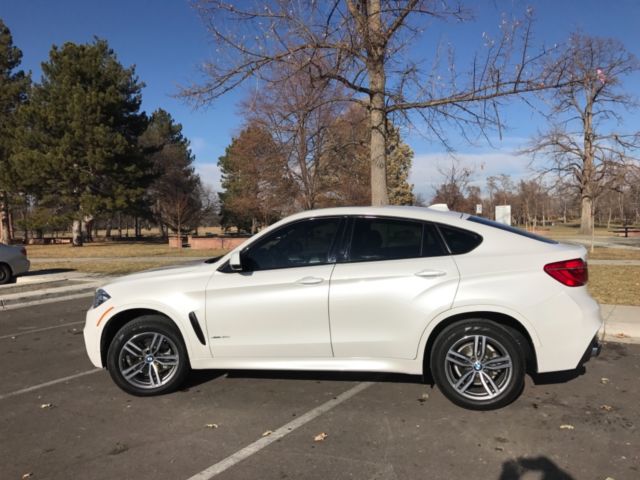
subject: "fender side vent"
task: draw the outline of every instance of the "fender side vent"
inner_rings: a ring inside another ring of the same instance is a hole
[[[191,324],[198,339],[202,345],[206,345],[205,337],[201,328],[198,320],[195,314],[195,312],[190,312],[189,317]]]

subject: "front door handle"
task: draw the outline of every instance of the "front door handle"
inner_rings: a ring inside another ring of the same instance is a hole
[[[324,281],[323,278],[322,278],[310,276],[309,277],[305,277],[297,281],[296,283],[304,285],[313,285],[322,283]]]
[[[446,272],[437,270],[430,270],[426,269],[428,270],[423,270],[416,273],[414,274],[417,276],[425,278],[429,278],[438,277],[446,275]]]

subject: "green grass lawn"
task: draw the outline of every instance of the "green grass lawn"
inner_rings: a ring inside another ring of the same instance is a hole
[[[87,243],[81,247],[74,247],[68,244],[56,245],[31,245],[27,247],[29,258],[51,258],[59,259],[70,258],[105,257],[112,258],[170,256],[195,257],[211,257],[220,255],[223,251],[215,249],[196,250],[188,248],[179,249],[170,247],[166,244],[149,242],[97,242]]]

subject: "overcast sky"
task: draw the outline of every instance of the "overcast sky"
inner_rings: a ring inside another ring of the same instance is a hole
[[[196,158],[197,168],[205,182],[219,189],[219,173],[215,163],[242,125],[237,106],[244,94],[242,90],[232,92],[207,109],[195,111],[174,97],[179,85],[198,80],[198,65],[211,56],[211,47],[203,24],[188,1],[178,0],[0,0],[0,16],[12,31],[14,42],[24,53],[22,69],[31,70],[36,81],[40,75],[40,63],[47,59],[52,44],[60,45],[66,41],[79,43],[90,42],[96,36],[107,40],[125,66],[135,64],[137,73],[146,86],[143,92],[143,108],[149,113],[160,107],[170,112],[183,126]],[[529,4],[536,13],[535,41],[549,45],[564,40],[570,32],[579,29],[585,34],[618,38],[635,55],[640,56],[640,0],[618,0],[607,2],[588,0],[550,0],[526,2],[512,0],[468,2],[477,6],[475,22],[464,25],[432,23],[430,37],[454,45],[459,57],[469,56],[480,46],[483,32],[496,32],[502,9],[508,8],[511,13],[522,12]],[[528,159],[514,155],[514,151],[544,125],[542,119],[521,102],[506,108],[503,116],[508,127],[501,140],[496,134],[489,146],[485,141],[469,146],[453,130],[450,138],[460,162],[476,169],[476,180],[481,183],[486,176],[507,173],[518,179],[527,176]],[[411,179],[417,192],[429,199],[433,193],[433,185],[439,182],[438,166],[445,167],[451,162],[451,156],[434,140],[424,136],[419,129],[404,132],[404,139],[416,153]],[[627,91],[640,97],[640,73],[625,81]],[[416,44],[411,50],[411,55],[420,55],[428,62],[433,46]],[[626,129],[637,129],[640,124],[640,114],[626,114]]]

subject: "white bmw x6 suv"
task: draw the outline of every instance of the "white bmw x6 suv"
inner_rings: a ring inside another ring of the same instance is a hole
[[[368,371],[429,375],[452,402],[470,409],[496,409],[514,400],[523,389],[525,373],[573,370],[601,349],[596,337],[601,324],[599,307],[586,290],[587,270],[584,247],[562,244],[481,218],[459,213],[416,207],[355,207],[309,211],[293,215],[267,228],[221,258],[186,267],[158,270],[125,276],[97,290],[94,303],[87,315],[84,335],[88,355],[95,366],[107,368],[117,386],[134,395],[153,395],[175,390],[191,369],[258,369]]]

